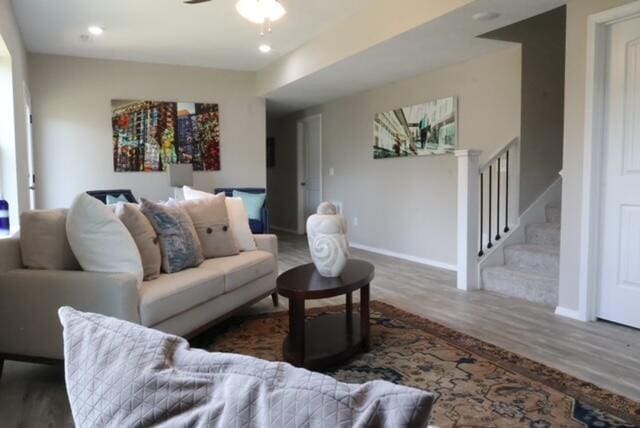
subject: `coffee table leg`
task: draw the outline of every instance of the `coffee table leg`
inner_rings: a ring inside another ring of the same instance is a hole
[[[347,336],[349,341],[353,340],[352,339],[353,331],[353,299],[352,292],[348,292],[346,295],[346,317],[345,315],[346,322]]]
[[[289,299],[289,322],[291,339],[293,347],[296,353],[296,365],[303,366],[305,357],[305,303],[304,299]]]
[[[362,347],[365,351],[369,351],[369,335],[370,331],[369,322],[369,283],[360,289],[360,331],[362,335]]]
[[[360,310],[361,330],[363,349],[367,352],[370,348],[370,324],[369,301],[369,285],[365,285],[367,286],[362,287],[360,293]]]

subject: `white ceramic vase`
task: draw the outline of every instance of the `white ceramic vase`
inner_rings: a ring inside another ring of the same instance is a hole
[[[349,252],[348,243],[346,235],[347,229],[344,217],[336,213],[336,208],[332,203],[324,202],[318,206],[317,213],[308,218],[306,226],[309,247],[311,256],[318,272],[325,277],[337,277],[341,274],[345,267],[349,258]]]

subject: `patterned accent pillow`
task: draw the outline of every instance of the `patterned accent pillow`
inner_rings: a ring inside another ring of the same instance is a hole
[[[193,224],[189,216],[182,208],[175,206],[169,206],[152,202],[143,198],[140,207],[141,211],[148,219],[158,235],[162,256],[162,270],[167,273],[172,273],[200,265],[204,260],[200,243]]]

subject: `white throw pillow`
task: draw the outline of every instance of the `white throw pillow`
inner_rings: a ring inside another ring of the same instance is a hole
[[[238,244],[238,248],[242,251],[251,251],[257,249],[253,235],[249,225],[249,220],[247,212],[242,199],[238,197],[226,197],[225,201],[229,217],[229,224]]]
[[[136,276],[140,285],[143,279],[143,268],[140,254],[133,238],[125,226],[111,209],[95,198],[83,192],[75,198],[68,213],[66,223],[67,236],[72,250],[84,271],[116,273],[130,273]]]
[[[238,197],[226,197],[225,201],[229,218],[229,226],[234,236],[240,251],[251,251],[257,249],[249,224],[249,220],[247,212],[242,199]],[[214,194],[193,189],[188,186],[184,186],[183,191],[185,199],[190,200],[215,197]]]
[[[198,190],[192,188],[188,186],[183,186],[183,192],[185,201],[186,200],[190,200],[201,199],[205,198],[214,197],[215,195],[211,193]]]

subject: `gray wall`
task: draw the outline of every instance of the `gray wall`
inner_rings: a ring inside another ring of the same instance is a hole
[[[482,36],[481,37],[522,43],[522,107],[520,201],[519,205],[521,213],[533,203],[557,178],[562,166],[564,111],[565,59],[565,36],[566,8],[562,7],[511,25]]]
[[[324,200],[341,201],[350,227],[350,238],[353,242],[453,266],[456,262],[456,220],[457,162],[453,155],[373,160],[373,118],[375,113],[452,95],[458,96],[459,125],[459,148],[481,149],[485,159],[520,133],[521,77],[521,51],[519,46],[505,45],[505,49],[489,55],[390,84],[269,122],[268,135],[276,138],[276,167],[268,173],[268,185],[271,197],[270,208],[274,225],[296,230],[296,119],[316,113],[323,113],[323,162]],[[359,218],[359,226],[353,226],[354,216]],[[334,168],[335,176],[328,176],[329,168]]]
[[[113,171],[111,117],[111,99],[210,102],[219,104],[221,119],[221,170],[217,172],[199,172],[195,174],[195,187],[206,190],[219,186],[266,186],[265,149],[265,101],[255,96],[255,73],[216,70],[212,69],[44,55],[29,55],[29,61],[33,103],[35,155],[37,178],[37,207],[44,208],[68,206],[77,193],[91,189],[118,188],[131,188],[136,196],[143,196],[155,199],[164,199],[173,194],[165,172],[117,173]]]
[[[559,300],[559,307],[577,311],[579,303],[579,289],[578,280],[581,270],[588,268],[580,264],[580,250],[582,243],[581,227],[582,215],[583,175],[584,148],[585,104],[587,36],[587,21],[589,15],[631,2],[631,0],[572,0],[567,5],[566,70],[563,175],[562,218]]]

